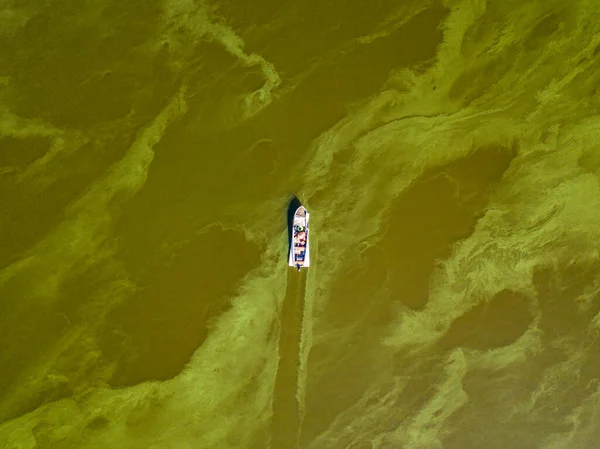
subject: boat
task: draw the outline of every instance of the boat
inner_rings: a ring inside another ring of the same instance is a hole
[[[309,219],[310,215],[304,206],[299,206],[296,210],[293,217],[292,228],[289,256],[289,266],[294,267],[299,271],[303,268],[307,268],[310,266],[309,235]]]

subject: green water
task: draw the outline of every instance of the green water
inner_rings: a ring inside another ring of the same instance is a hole
[[[600,11],[597,1],[518,1],[234,2],[178,1],[118,2],[110,0],[29,2],[0,2],[0,446],[8,448],[265,448],[349,449],[592,448],[600,441],[600,127]],[[287,266],[286,210],[291,197],[297,194],[311,213],[311,268],[299,274]]]

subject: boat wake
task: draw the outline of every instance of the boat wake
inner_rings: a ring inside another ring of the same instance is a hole
[[[299,374],[301,351],[301,340],[303,329],[303,322],[306,287],[306,270],[296,271],[288,268],[287,290],[280,317],[280,324],[281,328],[279,346],[279,361],[274,393],[271,449],[292,449],[298,447],[302,418],[301,408],[298,398]]]

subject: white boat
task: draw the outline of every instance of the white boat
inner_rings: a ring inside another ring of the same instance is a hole
[[[309,217],[310,215],[304,207],[300,205],[294,213],[292,228],[292,239],[290,243],[289,262],[289,266],[296,267],[299,272],[302,267],[310,267],[309,236]]]

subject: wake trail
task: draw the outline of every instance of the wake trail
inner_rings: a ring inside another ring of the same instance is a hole
[[[286,294],[281,313],[281,329],[279,347],[279,362],[275,386],[273,406],[272,433],[271,449],[292,449],[298,447],[302,419],[297,394],[299,377],[300,357],[300,346],[303,327],[304,308],[306,288],[306,270],[298,271],[294,268],[289,268]]]

